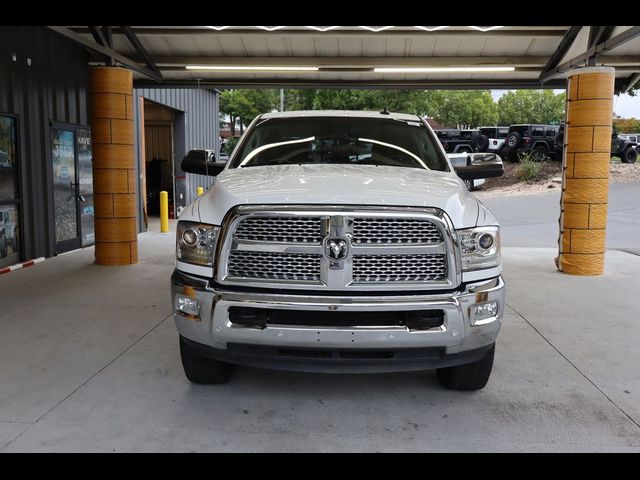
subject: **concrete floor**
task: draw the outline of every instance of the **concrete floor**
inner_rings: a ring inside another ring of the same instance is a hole
[[[139,235],[141,264],[123,268],[93,266],[93,248],[56,257],[36,266],[0,276],[0,452],[50,451],[117,452],[126,451],[529,451],[640,451],[640,324],[635,304],[628,298],[640,281],[640,257],[619,251],[607,252],[607,273],[600,277],[571,277],[554,271],[555,248],[503,248],[508,307],[498,345],[492,379],[483,391],[472,393],[451,392],[440,388],[433,372],[401,374],[336,376],[276,372],[240,367],[228,385],[198,387],[185,380],[180,363],[176,330],[170,315],[169,277],[173,267],[174,236],[149,233]]]

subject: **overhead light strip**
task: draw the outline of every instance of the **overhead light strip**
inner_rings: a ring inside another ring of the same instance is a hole
[[[338,29],[353,30],[360,30],[378,33],[393,29],[413,29],[430,32],[453,28],[452,26],[412,26],[408,27],[400,26],[205,26],[216,31],[233,30],[258,29],[270,32],[286,29],[293,30],[305,29],[320,32],[326,32]],[[505,26],[466,26],[466,28],[482,32],[487,32],[503,28]]]
[[[254,71],[258,72],[262,71],[273,72],[315,72],[319,70],[319,67],[295,66],[217,66],[189,65],[185,67],[187,70],[208,71],[228,71],[247,72]]]
[[[515,71],[515,67],[511,66],[486,66],[480,67],[476,66],[464,67],[376,67],[369,70],[375,73],[488,73],[511,72]],[[193,71],[234,72],[315,72],[327,70],[334,70],[337,68],[327,69],[326,67],[310,66],[279,66],[275,65],[271,66],[266,65],[258,66],[241,66],[219,65],[189,65],[184,68]],[[363,67],[356,67],[350,70],[362,72]],[[338,69],[341,71],[348,71],[351,69],[347,67]]]
[[[511,72],[515,71],[515,67],[509,66],[511,67],[382,67],[374,68],[374,73],[488,73]]]

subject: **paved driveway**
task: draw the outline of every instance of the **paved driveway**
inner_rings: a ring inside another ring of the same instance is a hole
[[[179,358],[177,335],[170,313],[168,282],[172,267],[173,237],[149,233],[140,236],[141,264],[128,267],[102,267],[91,264],[92,248],[72,253],[0,277],[0,451],[474,451],[640,451],[640,352],[640,325],[635,308],[627,298],[628,287],[640,281],[640,257],[609,251],[605,277],[579,278],[558,274],[553,267],[554,249],[504,248],[508,304],[492,377],[486,389],[472,394],[442,390],[432,372],[401,374],[336,376],[276,372],[240,367],[228,385],[194,386],[184,378]]]

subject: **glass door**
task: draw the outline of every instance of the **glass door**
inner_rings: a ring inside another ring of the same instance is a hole
[[[20,218],[19,213],[20,199],[18,186],[17,137],[17,120],[15,116],[6,114],[0,114],[0,268],[8,266],[19,262],[21,258],[20,249]]]
[[[95,243],[94,216],[93,185],[92,154],[91,133],[89,128],[79,127],[76,131],[77,166],[78,176],[78,197],[80,216],[80,227],[81,245],[84,247]]]
[[[81,244],[79,232],[78,209],[79,196],[76,163],[76,150],[75,133],[73,129],[64,127],[52,127],[51,136],[53,179],[55,231],[55,253],[58,254],[79,248]]]

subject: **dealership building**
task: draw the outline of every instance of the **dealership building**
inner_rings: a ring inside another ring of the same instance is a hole
[[[113,67],[128,76],[129,84],[122,90],[115,89],[90,102],[91,49],[46,27],[3,27],[0,31],[0,54],[2,61],[0,72],[0,211],[6,239],[0,243],[0,268],[31,259],[52,256],[100,242],[103,231],[112,232],[105,237],[110,250],[124,256],[126,262],[135,261],[137,253],[133,247],[136,234],[148,229],[148,217],[158,214],[158,195],[161,190],[169,191],[170,216],[174,217],[195,198],[197,186],[207,186],[211,181],[180,171],[180,159],[191,149],[216,149],[219,141],[218,91],[208,86],[200,88],[194,85],[167,88],[159,84],[131,89],[131,71]],[[94,175],[95,159],[104,154],[107,165],[117,156],[116,167],[99,170],[107,176]],[[92,107],[97,114],[91,118]]]

